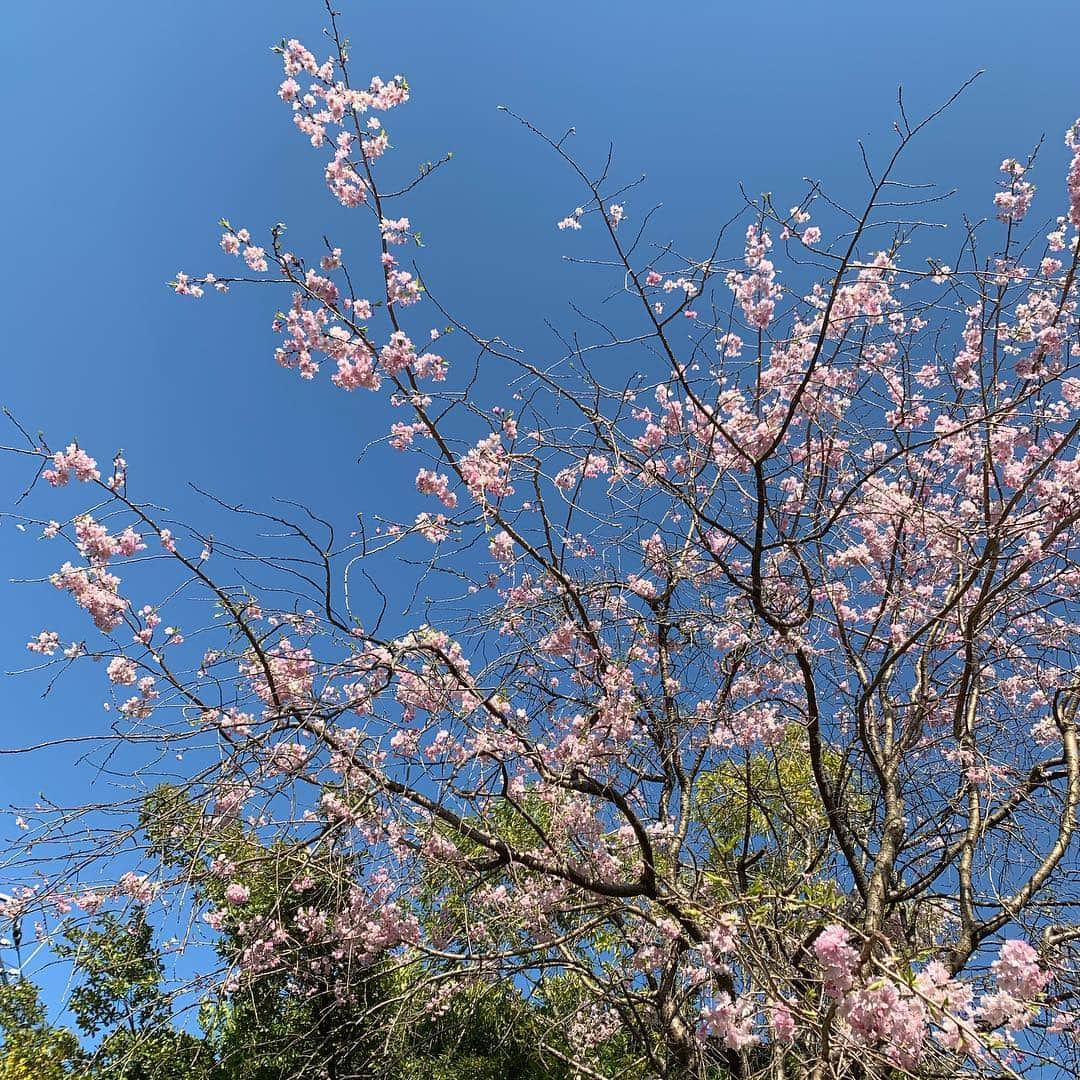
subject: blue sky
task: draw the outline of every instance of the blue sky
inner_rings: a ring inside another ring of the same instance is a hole
[[[896,87],[903,82],[912,115],[938,104],[978,68],[987,72],[912,150],[904,176],[960,188],[952,215],[988,212],[1000,159],[1025,155],[1044,132],[1049,138],[1038,180],[1048,190],[1062,184],[1061,134],[1080,111],[1080,76],[1066,51],[1080,32],[1080,12],[1073,2],[789,2],[729,4],[433,2],[363,3],[339,0],[358,73],[406,74],[414,100],[387,118],[397,150],[386,167],[407,176],[416,163],[454,151],[453,163],[426,184],[406,210],[425,238],[421,267],[436,296],[483,333],[499,333],[544,358],[560,355],[544,319],[572,326],[568,302],[596,303],[612,283],[599,273],[563,262],[564,253],[589,254],[588,244],[553,228],[581,199],[554,157],[496,107],[503,102],[554,133],[575,125],[577,153],[595,162],[614,141],[618,176],[648,178],[627,209],[665,204],[655,235],[691,251],[739,207],[739,182],[751,192],[772,191],[780,208],[798,201],[804,175],[819,178],[838,196],[857,198],[864,184],[855,141],[865,139],[873,157],[891,146]],[[281,302],[258,290],[188,302],[164,287],[178,270],[224,272],[216,222],[223,216],[256,232],[283,220],[297,249],[316,251],[324,232],[348,251],[369,251],[368,223],[333,204],[321,181],[321,158],[296,135],[276,94],[281,62],[267,48],[284,35],[316,45],[325,16],[318,0],[235,0],[181,4],[54,2],[7,5],[1,45],[7,89],[5,167],[0,172],[4,257],[0,262],[5,364],[1,402],[57,445],[75,436],[103,462],[123,446],[136,493],[195,519],[207,511],[185,485],[192,480],[224,498],[267,507],[273,497],[300,499],[339,518],[397,508],[413,474],[384,455],[378,470],[357,466],[357,453],[388,418],[374,398],[304,383],[273,364],[270,317]],[[46,586],[11,585],[8,579],[49,572],[52,555],[9,521],[0,526],[0,650],[3,670],[24,665],[26,639],[54,621],[71,625],[65,603]],[[95,730],[101,723],[100,686],[69,679],[42,701],[40,680],[4,679],[0,745]],[[71,781],[44,761],[0,757],[0,786],[5,804],[31,798],[40,787],[62,796]],[[0,456],[0,504],[8,508],[27,478],[23,468]],[[40,496],[31,512],[61,517],[69,505],[62,494],[55,510]]]

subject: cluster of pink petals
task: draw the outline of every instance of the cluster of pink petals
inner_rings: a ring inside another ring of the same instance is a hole
[[[293,108],[295,125],[317,149],[331,137],[336,151],[326,170],[326,181],[331,192],[346,207],[355,207],[367,201],[370,186],[364,170],[387,150],[388,141],[379,121],[373,117],[365,124],[371,136],[360,139],[362,159],[353,156],[356,137],[344,127],[371,110],[386,111],[407,101],[409,95],[406,81],[400,75],[387,82],[375,76],[366,90],[354,89],[336,77],[336,65],[330,59],[320,65],[311,52],[294,38],[286,44],[282,54],[286,78],[279,87],[278,96]],[[295,77],[303,73],[311,77],[306,92]]]
[[[748,325],[759,330],[767,328],[772,320],[776,304],[782,293],[776,281],[775,266],[766,256],[771,246],[771,239],[767,231],[753,224],[748,227],[746,235],[745,262],[749,272],[744,274],[733,270],[727,276],[727,285],[735,295]]]
[[[300,704],[310,699],[312,691],[315,672],[315,664],[309,647],[294,647],[288,638],[283,638],[259,656],[251,655],[241,663],[241,672],[247,677],[256,696],[268,707],[286,707]]]
[[[96,461],[88,455],[76,444],[72,443],[65,450],[57,452],[52,456],[53,468],[44,471],[43,476],[53,486],[61,486],[67,483],[73,474],[81,482],[99,481],[100,475]]]
[[[431,543],[441,543],[450,535],[450,528],[448,520],[442,513],[433,515],[427,512],[421,512],[415,519],[414,528],[422,537]]]
[[[29,651],[49,656],[56,652],[61,646],[59,635],[56,631],[42,631],[35,638],[28,642],[26,647]]]
[[[89,613],[95,625],[103,632],[110,632],[120,624],[129,603],[118,594],[119,578],[100,567],[80,568],[66,562],[49,580],[55,587],[70,593],[77,605]]]
[[[88,515],[82,515],[75,520],[76,541],[80,553],[93,566],[104,566],[112,556],[130,556],[146,548],[140,535],[130,525],[117,535],[110,535],[108,529]]]
[[[1070,203],[1068,216],[1070,222],[1076,229],[1080,230],[1080,119],[1078,119],[1066,134],[1066,145],[1073,153],[1067,176],[1067,189]]]
[[[450,478],[444,474],[439,474],[432,470],[420,469],[416,477],[416,488],[422,494],[438,497],[445,507],[453,509],[457,503],[457,497],[450,489]]]
[[[513,494],[513,488],[510,484],[510,460],[498,433],[495,432],[480,441],[460,460],[459,465],[462,477],[470,493],[477,502],[483,502],[491,497],[498,498]]]
[[[1000,219],[1007,223],[1015,224],[1020,222],[1028,211],[1035,192],[1035,186],[1022,178],[1026,168],[1012,158],[1003,161],[999,170],[1008,177],[1004,190],[995,195],[994,201]]]
[[[1030,1021],[1032,1003],[1039,997],[1051,977],[1034,950],[1025,940],[1005,940],[990,968],[999,988],[976,1003],[973,985],[952,977],[942,964],[933,960],[915,977],[913,986],[890,976],[869,977],[859,971],[860,957],[846,928],[836,923],[825,928],[814,941],[814,951],[821,969],[825,991],[838,1002],[838,1013],[857,1044],[881,1050],[899,1068],[915,1068],[932,1033],[941,1044],[954,1052],[974,1049],[973,1033],[976,1019],[993,1029],[1003,1025],[1010,1033],[1021,1029]]]

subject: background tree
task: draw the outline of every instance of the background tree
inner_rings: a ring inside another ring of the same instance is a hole
[[[0,1079],[5,1080],[66,1080],[73,1077],[83,1078],[83,1056],[77,1040],[69,1031],[49,1025],[37,988],[27,980],[12,981],[6,978],[0,984]]]
[[[70,960],[76,982],[66,1002],[81,1033],[93,1040],[87,1068],[95,1080],[162,1080],[210,1076],[211,1055],[199,1038],[172,1025],[174,1003],[165,982],[161,957],[153,943],[153,932],[142,907],[135,907],[126,920],[107,910],[89,925],[71,925],[54,947],[59,956]]]

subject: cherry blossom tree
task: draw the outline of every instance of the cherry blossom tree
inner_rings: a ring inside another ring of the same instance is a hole
[[[117,719],[96,753],[123,759],[136,779],[113,804],[21,809],[26,843],[8,853],[8,920],[35,918],[44,937],[58,920],[136,905],[177,918],[199,992],[226,998],[271,980],[334,1011],[365,1010],[389,1031],[492,987],[542,1004],[536,1042],[553,1066],[579,1076],[864,1078],[1075,1074],[1080,661],[1080,373],[1076,372],[1080,125],[1067,132],[1068,176],[1049,176],[1050,226],[1031,226],[1036,156],[1002,162],[996,194],[947,259],[918,260],[937,232],[937,196],[898,178],[904,151],[941,112],[912,119],[900,95],[892,156],[866,165],[867,198],[852,209],[813,183],[790,210],[749,197],[691,258],[653,238],[660,226],[607,159],[598,171],[513,113],[580,185],[580,206],[552,214],[571,256],[583,239],[605,243],[615,295],[555,361],[512,346],[480,317],[446,311],[410,258],[409,194],[443,162],[395,175],[384,116],[411,99],[404,77],[356,80],[337,16],[328,9],[326,56],[283,40],[281,106],[322,166],[330,195],[369,225],[369,250],[292,251],[279,224],[264,238],[223,220],[218,271],[175,275],[174,292],[190,300],[254,284],[280,290],[275,360],[320,393],[376,394],[386,405],[384,430],[363,461],[401,453],[415,461],[415,490],[347,534],[317,507],[262,513],[225,501],[237,535],[212,538],[152,505],[120,456],[106,469],[77,442],[55,451],[33,436],[8,448],[36,469],[31,488],[75,488],[87,498],[67,517],[48,489],[22,520],[62,549],[51,582],[80,608],[68,629],[35,629],[28,646],[49,672],[92,662],[113,687]],[[475,389],[494,366],[503,396],[490,406]]]

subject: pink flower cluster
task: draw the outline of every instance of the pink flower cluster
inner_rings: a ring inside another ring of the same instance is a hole
[[[241,671],[250,681],[251,688],[265,705],[286,707],[303,703],[311,697],[315,668],[311,650],[306,647],[294,647],[288,638],[283,638],[263,653],[262,658],[252,655],[241,664]]]
[[[279,87],[278,96],[292,107],[296,126],[316,148],[323,146],[333,127],[339,129],[333,138],[335,153],[326,168],[326,181],[331,192],[345,206],[354,207],[366,202],[370,188],[364,170],[388,148],[388,141],[379,121],[372,116],[366,125],[371,137],[360,139],[360,160],[352,158],[356,140],[352,132],[344,129],[346,123],[358,122],[361,115],[373,109],[385,111],[404,103],[409,96],[407,83],[401,75],[387,82],[375,76],[366,90],[354,89],[336,77],[336,66],[330,59],[320,66],[312,53],[294,38],[287,43],[282,52],[286,78]],[[294,77],[302,72],[313,77],[306,93]]]
[[[333,921],[332,934],[336,954],[343,958],[348,957],[359,964],[368,964],[381,954],[406,943],[415,944],[420,939],[420,929],[416,918],[391,901],[391,889],[386,882],[377,879],[375,888],[371,890],[355,887],[351,891],[346,904]]]
[[[450,478],[444,474],[438,474],[432,470],[420,469],[416,477],[416,487],[421,494],[437,496],[446,508],[454,508],[457,503],[457,496],[450,489]]]
[[[514,489],[510,484],[510,460],[498,433],[494,432],[476,444],[459,462],[462,477],[470,493],[477,502],[484,502],[490,497],[498,498],[513,494]]]
[[[999,219],[1004,222],[1014,224],[1020,222],[1028,211],[1036,187],[1022,178],[1026,168],[1014,159],[1004,159],[999,170],[1006,175],[1005,189],[994,196],[994,200]]]
[[[135,663],[127,657],[119,656],[112,659],[108,665],[107,672],[110,682],[117,685],[133,685],[137,680],[137,669]]]
[[[89,613],[95,625],[103,632],[111,632],[120,624],[129,603],[118,595],[119,579],[101,567],[78,568],[66,562],[57,573],[51,575],[50,580],[55,587],[70,593],[77,605]]]
[[[383,218],[380,223],[380,228],[383,239],[389,244],[403,244],[408,240],[409,236],[410,223],[409,218],[404,216],[398,219],[391,219]]]
[[[767,328],[772,320],[777,301],[782,293],[776,279],[775,265],[766,257],[772,242],[767,231],[751,223],[746,232],[745,263],[750,273],[745,274],[732,270],[727,276],[727,284],[735,296],[749,325],[759,330]]]
[[[420,299],[420,284],[411,273],[399,269],[393,256],[388,252],[383,254],[382,259],[386,280],[386,289],[389,304],[404,307],[417,303]]]
[[[81,482],[99,481],[100,475],[96,462],[73,442],[65,450],[57,452],[52,456],[53,468],[44,471],[43,476],[52,486],[61,486],[66,484],[73,474]]]
[[[415,519],[414,528],[422,537],[431,543],[440,543],[449,537],[450,531],[448,519],[442,514],[433,515],[427,512],[421,512]]]
[[[1004,1025],[1010,1033],[1022,1029],[1030,1020],[1029,1006],[1042,992],[1050,978],[1033,948],[1023,940],[1006,940],[991,967],[999,991],[985,995],[977,1005],[972,985],[953,978],[942,964],[933,960],[915,977],[913,987],[893,977],[876,977],[864,984],[859,973],[859,956],[845,927],[833,923],[820,933],[812,946],[821,967],[825,991],[838,1002],[838,1013],[853,1039],[860,1045],[879,1048],[894,1064],[910,1070],[918,1063],[933,1025],[938,1040],[951,1051],[973,1050],[974,1021],[993,1029]]]
[[[147,719],[153,711],[153,702],[161,696],[155,687],[155,679],[148,675],[138,680],[137,688],[138,694],[129,698],[119,705],[119,710],[122,715],[130,718]]]
[[[1017,999],[1024,1000],[1032,999],[1042,992],[1050,978],[1050,973],[1041,966],[1038,955],[1029,943],[1021,939],[1007,939],[1001,946],[998,958],[991,965],[991,970],[1000,988]]]
[[[1067,176],[1067,188],[1070,204],[1068,216],[1070,222],[1076,229],[1080,230],[1080,119],[1078,119],[1066,134],[1066,147],[1073,152]]]
[[[854,984],[859,955],[857,950],[851,945],[849,933],[841,924],[830,924],[818,935],[813,944],[814,953],[821,967],[825,991],[834,998],[840,997],[849,991]]]
[[[391,334],[389,342],[381,348],[379,356],[380,363],[389,376],[394,376],[411,367],[417,377],[424,378],[428,377],[440,382],[446,377],[447,365],[441,356],[426,352],[417,357],[414,343],[402,332],[396,331]]]
[[[58,633],[54,631],[42,631],[33,639],[27,643],[26,648],[32,652],[50,656],[60,648],[61,643]]]
[[[753,1001],[742,998],[735,999],[730,994],[722,993],[711,1003],[702,1010],[699,1037],[712,1037],[720,1039],[728,1049],[739,1051],[756,1044],[759,1040],[752,1030],[756,1011]]]
[[[556,222],[559,230],[570,230],[577,231],[582,228],[580,220],[584,213],[584,209],[580,207],[575,209],[573,213]]]
[[[79,552],[93,566],[103,566],[112,556],[130,556],[146,548],[140,535],[130,526],[126,528],[118,535],[110,535],[107,529],[87,514],[76,519],[75,526],[76,540]]]
[[[224,253],[238,256],[242,253],[243,259],[250,270],[254,272],[265,272],[268,268],[268,262],[265,249],[251,243],[251,237],[249,231],[245,228],[235,230],[230,227],[222,235],[220,245]]]

